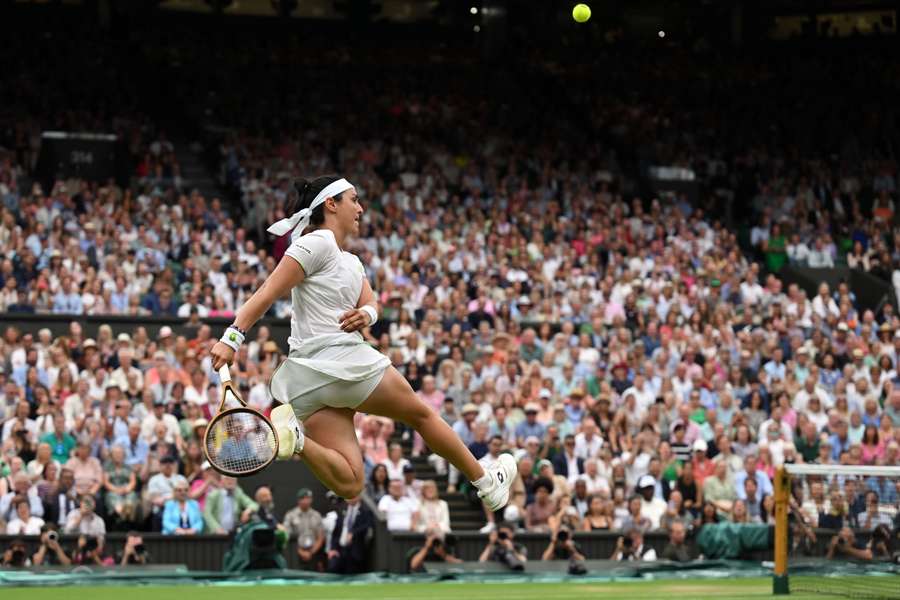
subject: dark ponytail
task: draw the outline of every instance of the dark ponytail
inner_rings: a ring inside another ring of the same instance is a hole
[[[309,207],[318,194],[327,186],[341,178],[335,175],[326,175],[309,180],[301,178],[292,183],[293,192],[289,195],[285,211],[288,216],[304,208]],[[309,226],[306,233],[324,224],[324,205],[320,205],[311,213]],[[339,201],[342,194],[338,194],[334,200]]]

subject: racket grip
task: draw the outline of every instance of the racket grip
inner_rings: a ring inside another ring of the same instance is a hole
[[[230,372],[227,364],[221,367],[218,371],[221,383],[227,383],[231,381]]]

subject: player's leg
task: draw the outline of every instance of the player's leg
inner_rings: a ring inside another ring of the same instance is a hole
[[[506,455],[487,473],[447,423],[417,396],[405,378],[393,367],[388,367],[380,383],[364,402],[357,407],[357,411],[388,417],[402,422],[414,428],[424,439],[430,449],[444,457],[475,484],[484,500],[494,509],[501,507],[507,503],[509,487],[518,470],[512,456]]]
[[[278,433],[281,443],[296,444],[295,440],[299,439],[296,450],[310,469],[324,485],[342,497],[351,498],[360,494],[364,486],[364,466],[353,422],[353,409],[327,407],[316,411],[303,422],[303,432],[300,433],[291,405],[281,405],[272,412],[272,419]],[[292,430],[296,425],[298,430],[295,434]]]

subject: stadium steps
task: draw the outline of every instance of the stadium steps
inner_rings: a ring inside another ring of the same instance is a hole
[[[180,140],[175,146],[175,154],[180,166],[184,189],[187,193],[197,188],[207,201],[217,197],[224,200],[224,194],[205,165],[202,156],[202,147],[196,143],[191,143],[185,140]]]
[[[447,493],[447,475],[438,475],[432,466],[427,460],[427,455],[412,457],[412,436],[404,441],[400,432],[395,432],[388,443],[400,443],[403,447],[403,455],[408,458],[415,468],[417,478],[423,480],[433,479],[437,483],[441,499],[447,502],[450,515],[451,527],[454,531],[478,530],[484,525],[485,521],[483,510],[478,506],[472,504],[465,495],[459,492]]]

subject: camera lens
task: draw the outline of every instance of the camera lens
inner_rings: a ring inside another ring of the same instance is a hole
[[[557,535],[557,539],[560,541],[566,541],[569,539],[569,535],[568,531],[562,530],[560,531],[559,531]]]
[[[504,540],[508,539],[508,535],[507,532],[503,531],[500,531],[498,534],[498,539],[503,540]]]
[[[55,531],[49,531],[47,535],[47,539],[50,541],[57,541],[58,539],[58,533]]]

